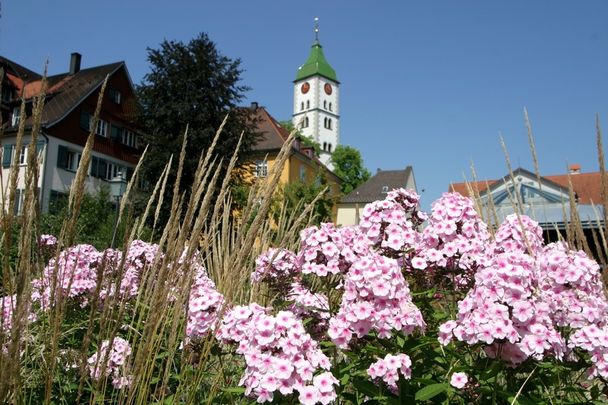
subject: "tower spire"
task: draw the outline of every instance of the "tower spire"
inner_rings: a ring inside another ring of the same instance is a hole
[[[319,43],[319,17],[315,17],[314,20],[315,24],[314,27],[315,39],[315,43]]]

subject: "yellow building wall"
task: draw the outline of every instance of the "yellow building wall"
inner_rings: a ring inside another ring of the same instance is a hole
[[[319,171],[326,171],[316,163],[298,154],[293,153],[288,159],[283,167],[280,178],[281,185],[293,183],[301,181],[308,184],[314,182]],[[330,188],[328,191],[329,196],[334,199],[334,203],[332,213],[332,219],[335,223],[337,216],[337,204],[340,197],[340,185],[331,174],[325,172],[325,177]],[[242,171],[242,177],[247,184],[253,184],[256,179],[255,175],[256,161],[260,160],[264,160],[264,156],[259,156],[251,162],[244,164],[238,169]],[[277,154],[269,154],[265,156],[267,162],[268,174],[272,171],[276,162]]]

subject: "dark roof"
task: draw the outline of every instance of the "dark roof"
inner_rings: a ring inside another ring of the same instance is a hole
[[[383,188],[386,187],[388,191],[398,188],[403,188],[407,186],[408,181],[413,174],[413,170],[411,166],[407,166],[404,170],[383,170],[379,171],[372,177],[364,183],[344,197],[340,203],[369,203],[378,200],[383,200],[386,196],[386,192],[383,192]]]
[[[80,70],[75,75],[64,74],[48,77],[48,95],[43,112],[42,121],[45,126],[50,126],[63,118],[102,84],[106,77],[117,71],[120,67],[124,66],[124,62],[118,62],[114,63]]]
[[[0,65],[6,65],[10,67],[22,80],[28,82],[28,81],[39,80],[41,79],[41,75],[30,70],[25,67],[2,56],[0,56]]]
[[[573,190],[578,197],[578,202],[582,204],[601,203],[601,172],[589,172],[582,173],[541,176],[541,182],[552,186],[561,189],[564,193],[568,193],[569,187],[569,177],[572,184]],[[485,180],[467,183],[472,189],[481,194],[494,188],[502,184],[506,181],[510,180],[510,175],[508,175],[498,180]],[[464,196],[469,196],[466,183],[452,183],[447,190],[457,192]],[[526,169],[519,168],[514,171],[514,175],[521,173],[533,178],[537,176]]]
[[[281,149],[284,143],[291,133],[284,128],[262,107],[255,108],[257,131],[260,135],[259,140],[252,147],[252,151],[264,151],[277,150]]]

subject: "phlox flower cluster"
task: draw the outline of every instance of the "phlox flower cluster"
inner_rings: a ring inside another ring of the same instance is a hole
[[[300,319],[305,319],[309,317],[315,317],[318,323],[324,323],[330,317],[329,310],[329,303],[327,297],[321,293],[314,293],[308,288],[298,283],[293,283],[287,299],[288,301],[292,302],[288,309],[296,315]]]
[[[417,229],[419,225],[427,219],[426,214],[418,210],[419,204],[419,197],[414,191],[403,189],[396,189],[389,192],[384,200],[372,202],[364,207],[359,226],[361,230],[368,238],[375,248],[383,254],[393,257],[400,257],[404,251],[416,246],[420,240],[420,235]]]
[[[589,352],[593,365],[589,372],[591,376],[601,376],[608,379],[608,302],[605,295],[599,265],[588,257],[583,251],[570,251],[565,243],[554,243],[545,247],[538,259],[539,267],[539,287],[542,300],[547,303],[553,319],[556,325],[574,331],[567,341],[570,349],[580,348]]]
[[[445,193],[432,204],[432,213],[422,234],[422,240],[418,246],[418,251],[411,258],[410,263],[411,269],[426,270],[426,278],[435,285],[445,281],[446,277],[453,276],[453,287],[467,287],[479,265],[487,260],[485,253],[490,235],[485,224],[474,209],[472,200],[457,193]]]
[[[368,375],[374,380],[382,380],[393,393],[397,393],[398,389],[399,373],[403,376],[404,379],[411,379],[411,367],[412,363],[410,358],[407,354],[401,353],[396,354],[387,354],[384,359],[380,359],[373,363],[367,370]]]
[[[256,265],[251,277],[251,283],[265,282],[279,294],[286,294],[289,289],[290,284],[295,280],[300,278],[301,270],[300,258],[294,253],[286,249],[279,249],[271,248],[256,258]]]
[[[57,246],[58,240],[54,235],[46,234],[42,234],[44,235],[40,235],[38,243],[39,243],[39,246],[48,249],[53,249]]]
[[[494,251],[498,253],[506,251],[513,251],[528,252],[532,255],[534,255],[542,250],[543,242],[542,229],[537,222],[524,215],[510,214],[505,219],[495,234]]]
[[[302,265],[301,269],[303,274],[314,274],[322,277],[332,274],[342,274],[346,273],[354,261],[359,257],[366,254],[370,248],[368,240],[365,237],[357,228],[351,227],[336,228],[334,224],[330,223],[323,223],[319,227],[313,226],[305,229],[300,233],[301,241],[301,247],[299,255],[301,259]]]
[[[98,351],[93,354],[87,361],[89,368],[89,373],[91,378],[96,381],[108,377],[112,377],[112,384],[115,388],[120,389],[130,384],[132,377],[128,375],[126,368],[128,359],[131,354],[132,350],[128,341],[120,337],[115,337],[111,343],[108,339],[103,341]]]
[[[536,277],[534,259],[527,254],[514,251],[495,255],[490,265],[479,270],[475,276],[475,286],[458,305],[458,320],[449,321],[440,326],[439,339],[442,344],[446,344],[454,337],[469,344],[483,343],[487,345],[486,351],[490,357],[498,356],[514,364],[520,363],[529,357],[540,359],[547,354],[552,354],[561,359],[566,349],[565,342],[553,323],[548,305],[540,300],[537,294],[538,281]]]
[[[608,304],[604,293],[602,280],[598,263],[591,259],[582,251],[570,251],[565,243],[553,243],[548,245],[538,255],[539,287],[543,301],[548,304],[553,317],[558,326],[565,327],[578,328],[589,325],[604,326],[608,319]]]
[[[14,309],[17,303],[16,301],[17,297],[15,293],[14,295],[5,296],[0,298],[0,310],[2,311],[0,315],[0,332],[5,334],[10,332],[12,326]]]
[[[104,251],[104,258],[107,264],[104,269],[107,280],[104,284],[100,296],[103,298],[115,295],[118,286],[118,296],[128,299],[134,298],[138,293],[142,274],[153,264],[159,249],[159,245],[149,243],[139,240],[133,240],[129,246],[124,258],[124,262],[121,267],[123,253],[120,250],[108,249]],[[115,279],[119,279],[118,284]]]
[[[589,352],[593,365],[588,371],[589,377],[595,377],[600,376],[606,380],[608,377],[608,325],[600,328],[594,325],[588,325],[577,330],[570,336],[569,343],[569,348],[574,348],[578,347]]]
[[[255,397],[259,403],[272,401],[277,391],[284,395],[291,395],[297,391],[302,402],[311,404],[320,402],[326,405],[336,398],[334,386],[337,382],[331,375],[323,372],[329,370],[331,365],[328,358],[323,354],[318,345],[305,330],[301,321],[291,311],[280,311],[275,316],[268,314],[268,310],[254,303],[247,306],[237,306],[226,313],[216,333],[216,337],[224,344],[237,344],[236,352],[244,356],[246,367],[239,384],[245,386],[247,396]]]
[[[51,258],[44,270],[41,278],[32,280],[33,293],[32,296],[33,301],[39,303],[43,309],[47,309],[54,304],[50,302],[52,292],[56,300],[60,294],[67,298],[80,298],[81,304],[85,305],[88,301],[86,295],[95,291],[97,283],[97,268],[100,264],[103,255],[95,249],[92,245],[84,244],[80,244],[69,248],[62,251],[57,258]]]
[[[216,290],[215,284],[208,276],[204,268],[201,266],[197,270],[190,292],[188,307],[186,330],[186,337],[191,338],[202,337],[215,327],[220,312],[224,304],[224,296]]]
[[[441,343],[446,344],[454,337],[469,344],[484,343],[486,351],[491,357],[499,356],[514,364],[520,363],[530,357],[540,359],[549,354],[561,359],[577,346],[592,352],[592,358],[599,362],[592,372],[603,369],[601,346],[585,341],[585,334],[576,330],[585,327],[591,327],[593,331],[601,331],[606,324],[608,305],[602,287],[598,264],[587,257],[585,253],[572,251],[563,243],[554,243],[542,248],[542,232],[537,223],[525,216],[510,216],[501,226],[492,247],[493,254],[489,263],[475,274],[475,286],[459,304],[458,319],[441,324],[439,335]],[[559,332],[565,328],[575,331],[568,344],[568,336]],[[601,342],[604,337],[588,335]]]
[[[419,310],[412,302],[409,287],[402,274],[396,259],[389,258],[376,253],[371,253],[356,261],[351,267],[344,280],[344,292],[338,313],[330,320],[328,333],[333,342],[340,348],[347,348],[353,336],[362,337],[372,330],[376,331],[381,338],[389,338],[393,329],[409,335],[416,328],[424,329],[425,323]]]

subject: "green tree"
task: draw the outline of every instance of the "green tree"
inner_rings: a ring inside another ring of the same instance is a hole
[[[360,152],[355,148],[344,145],[338,145],[335,149],[331,158],[334,165],[334,173],[340,177],[343,181],[341,190],[343,194],[347,194],[369,179],[370,173],[363,165],[363,161]]]
[[[307,205],[311,203],[318,195],[321,191],[328,187],[327,180],[320,175],[315,181],[309,184],[299,181],[287,184],[283,187],[283,193],[282,197],[288,211],[299,209],[300,211]],[[326,191],[316,202],[313,209],[314,221],[316,223],[326,222],[332,220],[332,211],[334,202],[331,196],[331,191],[329,187]]]
[[[150,146],[143,170],[144,178],[153,184],[171,155],[179,156],[185,130],[188,126],[187,152],[180,188],[187,193],[191,188],[200,156],[208,149],[215,134],[225,117],[230,114],[215,150],[217,158],[223,158],[222,169],[226,168],[242,132],[244,135],[240,155],[244,155],[257,140],[254,118],[250,109],[237,107],[249,88],[241,84],[241,59],[232,59],[223,55],[204,32],[187,43],[164,40],[158,49],[147,48],[150,70],[137,89],[141,110],[141,120],[145,130],[143,140]],[[176,164],[173,166],[171,181],[175,181]]]
[[[302,135],[298,129],[296,132],[296,137],[303,146],[308,147],[312,147],[314,150],[316,155],[319,156],[321,152],[321,147],[319,143],[312,139],[306,136]],[[280,125],[284,128],[290,133],[294,130],[294,126],[292,121],[284,120],[286,121],[279,121]]]

